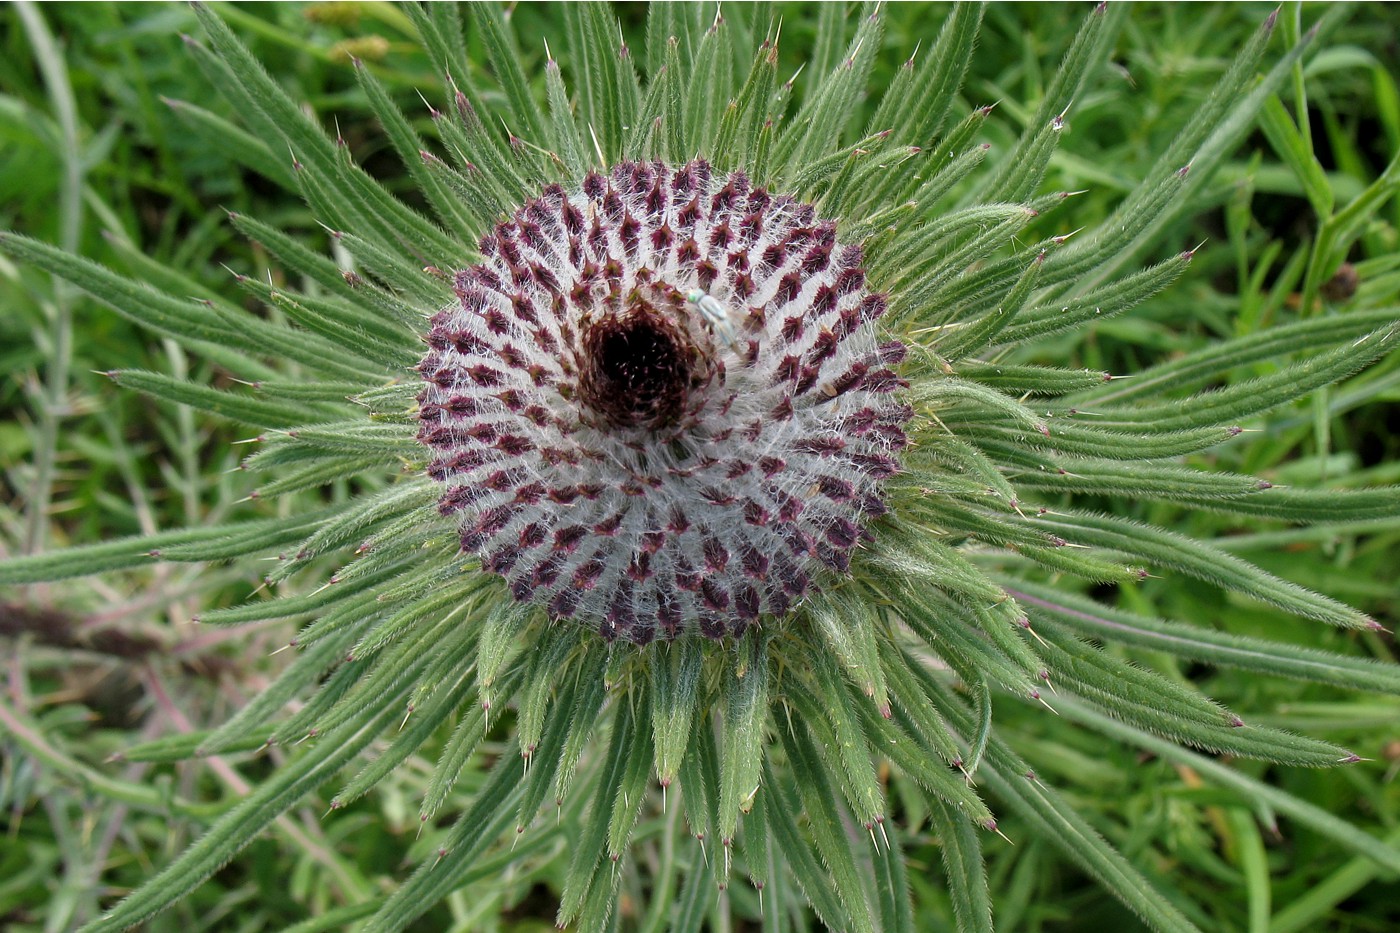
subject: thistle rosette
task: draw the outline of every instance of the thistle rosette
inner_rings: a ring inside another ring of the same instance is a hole
[[[553,185],[479,242],[485,261],[455,275],[456,303],[434,317],[423,364],[419,438],[435,450],[428,475],[447,484],[440,508],[460,521],[462,548],[505,579],[513,596],[639,645],[696,630],[711,638],[741,635],[764,616],[782,617],[810,591],[818,567],[845,573],[868,518],[885,511],[878,482],[896,472],[910,406],[894,399],[904,347],[898,340],[877,345],[875,322],[885,309],[884,297],[866,291],[860,246],[838,243],[836,222],[818,220],[814,207],[755,188],[742,173],[718,175],[702,160],[678,167],[630,162],[586,177],[575,193]],[[695,307],[697,290],[717,304],[722,321],[708,321]]]
[[[277,556],[265,581],[283,593],[201,613],[204,625],[296,621],[295,653],[275,684],[218,729],[127,750],[135,761],[306,744],[156,877],[93,926],[135,925],[189,893],[274,819],[341,774],[330,808],[349,807],[428,746],[418,817],[439,850],[381,901],[345,907],[373,930],[401,930],[471,877],[504,837],[529,837],[515,858],[555,887],[558,925],[601,931],[617,920],[698,930],[716,886],[731,888],[726,923],[807,917],[839,930],[912,929],[904,846],[939,841],[955,922],[982,931],[990,899],[979,837],[999,824],[979,789],[1157,928],[1193,930],[1177,902],[1021,757],[1022,730],[995,728],[1054,706],[1070,720],[1250,793],[1264,790],[1184,746],[1306,767],[1355,759],[1344,748],[1245,722],[1155,663],[1157,652],[1250,672],[1400,693],[1395,667],[1162,621],[1086,598],[1072,581],[1149,588],[1155,575],[1240,595],[1285,612],[1363,633],[1380,627],[1366,614],[1279,578],[1219,546],[1141,520],[1140,501],[1297,522],[1368,522],[1400,512],[1396,488],[1288,491],[1242,472],[1202,471],[1191,458],[1314,389],[1349,377],[1396,346],[1395,313],[1383,307],[1301,319],[1184,354],[1119,381],[1096,369],[1045,365],[1036,344],[1124,313],[1166,288],[1194,259],[1191,250],[1124,272],[1191,198],[1308,51],[1310,34],[1262,73],[1271,17],[1102,228],[1073,237],[1068,194],[1040,191],[1070,110],[1101,70],[1125,13],[1101,7],[1091,13],[1022,133],[1004,153],[980,141],[990,108],[954,115],[982,11],[958,5],[921,62],[910,59],[853,132],[888,14],[867,5],[849,37],[841,16],[825,13],[809,90],[778,81],[777,30],[739,6],[704,24],[683,4],[657,4],[649,20],[645,84],[610,12],[590,3],[564,8],[575,94],[548,57],[542,108],[500,7],[474,4],[469,21],[500,87],[483,93],[455,5],[404,8],[449,98],[427,143],[370,68],[358,69],[362,92],[433,215],[424,217],[371,178],[269,76],[215,13],[197,6],[211,45],[189,49],[253,132],[183,106],[193,124],[232,142],[246,164],[300,193],[334,238],[334,260],[249,215],[230,220],[305,283],[296,289],[240,274],[236,284],[278,314],[261,316],[150,265],[160,291],[35,241],[7,235],[7,250],[72,282],[153,331],[179,340],[251,388],[226,391],[158,373],[112,372],[117,383],[260,429],[244,468],[261,480],[251,500],[289,503],[260,517],[25,558],[0,568],[6,583],[143,568],[148,562]],[[1316,820],[1317,830],[1391,868],[1400,853],[1345,824]]]

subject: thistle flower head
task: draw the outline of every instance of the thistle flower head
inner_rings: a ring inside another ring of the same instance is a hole
[[[239,214],[231,222],[292,271],[299,289],[240,274],[234,284],[278,313],[254,316],[225,296],[194,302],[180,277],[155,269],[160,291],[22,236],[0,244],[227,370],[227,391],[159,373],[110,372],[118,384],[258,428],[245,468],[259,483],[246,518],[0,564],[2,583],[144,568],[149,562],[273,556],[265,597],[200,613],[203,624],[300,622],[281,679],[225,725],[178,746],[207,756],[282,744],[302,748],[174,863],[102,920],[110,928],[139,923],[193,889],[273,820],[335,776],[331,810],[350,805],[428,745],[436,763],[418,785],[418,823],[440,849],[378,905],[370,930],[402,929],[474,873],[502,836],[559,832],[568,845],[527,847],[517,857],[567,860],[549,879],[560,925],[601,931],[657,891],[645,927],[660,929],[683,874],[679,926],[700,927],[708,888],[746,878],[768,899],[733,896],[734,921],[814,915],[831,930],[911,929],[904,840],[939,841],[955,918],[979,930],[990,901],[977,838],[1007,812],[1158,927],[1191,929],[1178,904],[1031,768],[1012,723],[1057,708],[1069,720],[1203,774],[1227,771],[1182,746],[1291,765],[1325,766],[1356,757],[1329,743],[1251,724],[1155,666],[1159,653],[1271,675],[1400,692],[1400,675],[1389,667],[1159,620],[1084,595],[1090,584],[1112,584],[1148,602],[1161,576],[1180,594],[1208,587],[1345,630],[1378,629],[1365,613],[1270,574],[1231,550],[1152,523],[1143,503],[1340,526],[1400,512],[1396,488],[1284,492],[1259,477],[1200,467],[1198,455],[1313,390],[1350,377],[1400,344],[1394,312],[1380,307],[1303,318],[1159,363],[1125,383],[1048,353],[1041,339],[1095,326],[1164,291],[1196,255],[1173,243],[1150,268],[1132,268],[1294,70],[1313,34],[1263,72],[1272,16],[1101,229],[1074,235],[1067,194],[1041,190],[1070,108],[1099,72],[1125,12],[1096,7],[1013,145],[995,150],[979,139],[990,108],[954,114],[982,11],[959,4],[929,53],[901,68],[854,133],[887,11],[868,5],[840,56],[840,16],[825,14],[811,83],[779,82],[776,38],[740,4],[705,26],[682,4],[658,4],[649,20],[646,81],[603,6],[563,6],[575,92],[552,55],[543,65],[544,108],[500,7],[471,4],[471,26],[501,87],[481,92],[454,4],[404,7],[451,102],[429,114],[440,139],[425,141],[372,70],[358,69],[362,92],[433,215],[411,208],[345,158],[344,148],[274,82],[214,11],[196,6],[211,45],[189,49],[255,132],[234,134],[248,163],[301,194],[335,239],[334,260],[273,226]],[[643,812],[668,825],[629,854]],[[127,751],[127,757],[169,760],[168,742]],[[539,810],[554,801],[563,830],[543,828]]]
[[[699,159],[674,169],[662,163],[621,163],[605,175],[591,172],[574,192],[553,184],[480,240],[483,262],[455,275],[456,302],[434,316],[423,363],[419,437],[434,451],[428,474],[447,485],[440,510],[458,519],[462,548],[505,579],[513,596],[638,644],[696,629],[707,636],[739,635],[765,615],[782,616],[810,591],[817,570],[847,571],[867,518],[884,510],[878,483],[895,471],[910,408],[894,396],[901,382],[891,367],[905,356],[898,340],[877,345],[874,324],[886,305],[866,288],[859,245],[839,242],[835,222],[819,219],[813,206],[757,188],[741,173],[719,174]]]

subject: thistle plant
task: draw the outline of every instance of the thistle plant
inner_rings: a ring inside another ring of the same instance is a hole
[[[216,11],[196,6],[205,37],[188,43],[193,62],[227,95],[243,127],[199,113],[249,165],[293,186],[329,234],[330,254],[251,215],[228,221],[277,260],[282,282],[237,275],[257,314],[222,296],[192,301],[177,275],[151,267],[144,283],[30,238],[6,233],[0,247],[218,366],[233,385],[211,386],[152,371],[109,371],[116,386],[249,425],[250,517],[6,560],[5,584],[139,570],[154,561],[223,562],[269,570],[252,598],[199,612],[204,627],[285,621],[298,627],[277,680],[220,726],[128,748],[128,762],[287,751],[281,762],[177,857],[88,928],[136,926],[187,896],[280,816],[328,786],[328,809],[348,808],[425,754],[434,761],[417,803],[423,838],[416,869],[391,892],[344,905],[325,921],[402,930],[481,872],[550,866],[560,928],[727,929],[733,915],[777,931],[814,918],[835,930],[914,930],[908,846],[935,836],[956,925],[970,931],[992,927],[984,854],[1006,813],[1157,930],[1192,930],[1201,921],[1141,859],[1118,851],[1070,798],[1037,777],[1016,743],[1034,717],[1057,717],[1174,762],[1324,835],[1390,871],[1400,871],[1400,850],[1230,766],[1234,758],[1313,769],[1357,762],[1351,750],[1255,722],[1214,702],[1174,666],[1176,660],[1384,693],[1400,692],[1395,665],[1113,606],[1111,593],[1200,585],[1345,632],[1338,646],[1385,630],[1369,615],[1268,572],[1218,544],[1150,523],[1142,502],[1290,523],[1341,526],[1396,517],[1400,488],[1283,488],[1256,476],[1201,467],[1270,414],[1385,359],[1400,338],[1393,308],[1310,314],[1129,373],[1045,363],[1047,339],[1100,325],[1168,289],[1198,249],[1160,241],[1261,114],[1273,135],[1287,128],[1270,104],[1312,51],[1312,32],[1270,54],[1271,15],[1145,178],[1098,229],[1074,229],[1074,192],[1043,190],[1047,169],[1129,14],[1118,6],[1092,9],[1020,136],[1003,148],[982,140],[995,111],[960,98],[983,12],[956,6],[857,121],[884,39],[885,11],[823,12],[813,69],[785,82],[780,24],[763,8],[654,6],[639,60],[607,7],[569,4],[541,75],[526,71],[506,11],[491,5],[403,7],[445,89],[438,108],[406,114],[370,67],[357,63],[359,86],[427,210],[392,195],[267,74]],[[1357,232],[1344,227],[1308,272],[1314,290],[1334,272]],[[556,820],[571,828],[567,847],[549,843]]]

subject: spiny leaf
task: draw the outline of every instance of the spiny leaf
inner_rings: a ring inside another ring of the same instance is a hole
[[[1130,554],[1155,565],[1222,586],[1299,615],[1339,627],[1375,629],[1377,624],[1363,613],[1292,583],[1280,579],[1216,547],[1171,531],[1121,519],[1085,513],[1059,512],[1037,518],[1037,523],[1056,530],[1078,542],[1112,548]]]
[[[850,924],[842,928],[861,933],[875,933],[869,903],[855,863],[855,855],[838,818],[842,809],[833,792],[827,770],[830,764],[817,750],[804,728],[794,726],[778,729],[792,769],[816,848],[826,865],[837,893],[846,909]]]
[[[363,929],[377,933],[397,933],[461,885],[467,872],[479,863],[482,852],[507,829],[514,809],[512,804],[521,792],[521,786],[512,769],[496,767],[473,799],[471,807],[456,820],[436,859],[425,860],[408,880],[393,893]],[[517,749],[509,746],[502,754],[507,760],[514,757]]]
[[[718,808],[718,840],[725,849],[726,864],[720,877],[727,879],[729,852],[737,832],[739,811],[748,811],[759,788],[760,765],[766,740],[765,731],[770,705],[767,639],[752,632],[735,647],[740,655],[733,659],[726,674],[726,691],[728,702],[724,717],[723,740],[720,752],[720,782]]]
[[[650,691],[652,727],[654,735],[655,765],[659,782],[665,788],[675,781],[688,746],[693,725],[699,717],[701,697],[700,691],[704,650],[695,639],[681,639],[674,642],[654,645],[654,655],[647,666],[651,677]]]
[[[1104,885],[1105,889],[1137,914],[1167,933],[1200,933],[1178,908],[1114,848],[1060,795],[1040,782],[1033,771],[998,738],[991,739],[978,778],[1023,819],[1040,836]],[[910,658],[914,670],[958,730],[970,733],[974,721],[965,704],[944,684]]]
[[[98,919],[82,928],[89,933],[116,933],[148,919],[184,897],[233,857],[272,821],[331,778],[386,728],[396,713],[390,695],[364,705],[358,715],[324,737],[314,754],[305,754],[282,766],[216,823],[171,864]]]
[[[1367,658],[1352,657],[1291,645],[1285,642],[1231,634],[1200,625],[1166,621],[1107,607],[1087,598],[1023,580],[1007,581],[1007,589],[1034,618],[1046,616],[1075,629],[1088,638],[1112,637],[1115,642],[1171,653],[1186,659],[1263,674],[1388,693],[1400,692],[1400,667]]]
[[[515,48],[502,8],[495,3],[473,2],[468,8],[472,25],[483,40],[491,66],[504,90],[511,125],[514,131],[532,139],[540,140],[544,138],[544,118],[531,92],[521,64],[521,53]]]

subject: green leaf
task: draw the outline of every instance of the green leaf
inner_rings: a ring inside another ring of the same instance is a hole
[[[615,793],[628,769],[628,755],[632,748],[636,723],[628,705],[622,703],[617,710],[607,751],[600,764],[601,770],[588,817],[582,824],[582,831],[572,846],[573,854],[565,879],[556,924],[562,928],[573,922],[582,910],[590,890],[596,882],[597,871],[605,860],[607,836],[615,804]],[[611,862],[602,869],[611,872]],[[649,762],[650,753],[643,759]]]
[[[615,875],[617,864],[625,855],[628,843],[648,793],[648,782],[653,758],[652,731],[633,717],[630,748],[625,751],[627,765],[619,781],[615,785],[615,797],[612,808],[612,815],[607,828],[607,853],[612,864],[610,869]],[[647,706],[646,690],[641,688],[636,707],[644,710]]]
[[[884,823],[885,799],[876,774],[869,743],[854,699],[827,651],[817,648],[808,652],[811,663],[811,680],[815,702],[807,703],[804,718],[813,738],[821,747],[853,816],[874,838],[876,824]],[[801,703],[800,693],[794,692],[794,705]]]
[[[531,825],[556,777],[560,763],[560,754],[573,721],[574,706],[578,685],[576,679],[569,679],[558,686],[548,711],[547,719],[535,750],[522,749],[525,772],[523,780],[524,788],[517,821],[517,835],[524,833]],[[527,690],[534,685],[528,677],[525,682]],[[584,729],[592,728],[590,722]]]
[[[1388,328],[1365,335],[1348,344],[1316,355],[1267,375],[1235,383],[1225,388],[1188,398],[1132,408],[1099,408],[1094,411],[1094,424],[1108,429],[1123,428],[1156,432],[1187,430],[1207,425],[1241,421],[1281,406],[1312,391],[1346,378],[1389,353],[1400,341],[1400,320]]]
[[[1065,632],[1054,624],[1042,624],[1036,628],[1042,642],[1042,652],[1050,666],[1051,678],[1069,686],[1071,691],[1127,722],[1177,742],[1217,753],[1251,757],[1292,765],[1326,767],[1350,754],[1335,745],[1250,725],[1198,693],[1151,671],[1120,661]]]
[[[562,804],[571,788],[580,756],[587,745],[596,738],[593,730],[605,697],[604,673],[608,659],[605,651],[595,647],[586,657],[587,663],[580,664],[578,672],[578,687],[565,742],[559,753],[559,764],[553,786],[556,801]]]
[[[789,177],[800,168],[807,165],[831,146],[832,141],[840,137],[856,102],[858,93],[865,85],[884,34],[884,21],[877,6],[864,5],[861,10],[859,25],[842,61],[831,63],[830,73],[823,70],[826,63],[819,59],[814,64],[815,76],[822,80],[808,96],[779,138],[775,152],[779,165],[784,166],[783,176]]]
[[[1400,849],[1359,830],[1357,826],[1293,795],[1243,774],[1221,763],[1145,733],[1138,729],[1091,710],[1079,702],[1066,699],[1062,711],[1068,718],[1091,725],[1094,729],[1193,769],[1208,780],[1238,792],[1246,803],[1260,802],[1321,834],[1339,846],[1370,860],[1390,872],[1400,872]]]
[[[1209,344],[1191,352],[1144,369],[1128,378],[1116,378],[1110,383],[1073,399],[1073,403],[1087,411],[1096,406],[1158,396],[1165,391],[1186,391],[1214,382],[1231,369],[1268,363],[1284,355],[1315,350],[1320,346],[1356,340],[1371,332],[1395,327],[1398,315],[1394,308],[1386,308],[1286,323],[1226,341]]]
[[[777,47],[771,39],[765,39],[755,55],[751,68],[737,98],[729,103],[720,119],[717,138],[711,149],[717,164],[726,169],[738,169],[745,165],[747,157],[756,152],[760,131],[770,119],[769,107],[776,87]]]
[[[196,135],[245,166],[290,191],[296,191],[296,183],[290,168],[290,158],[285,154],[274,154],[268,147],[264,139],[203,108],[185,101],[161,97],[161,99],[181,121],[190,127]]]
[[[1089,14],[1047,88],[1039,106],[1012,150],[999,160],[999,168],[982,186],[982,196],[988,200],[1015,200],[1026,197],[1038,184],[1060,128],[1062,117],[1082,94],[1095,72],[1103,69],[1107,54],[1126,17],[1127,8],[1120,4],[1100,4]]]
[[[738,643],[736,656],[731,659],[725,674],[725,690],[728,700],[724,716],[719,766],[720,782],[718,801],[718,840],[725,850],[726,863],[720,877],[727,879],[729,852],[737,833],[740,810],[748,811],[759,790],[760,766],[765,750],[765,731],[770,707],[768,659],[768,639],[755,632],[751,632]]]
[[[260,692],[235,714],[199,741],[194,751],[199,756],[218,754],[245,747],[249,741],[261,737],[266,741],[264,724],[277,714],[297,695],[306,692],[307,685],[315,683],[342,660],[356,633],[351,630],[299,650],[295,660],[266,688]]]
[[[524,686],[517,702],[517,734],[527,768],[539,744],[545,726],[546,710],[550,707],[557,685],[557,672],[570,669],[569,658],[579,646],[581,631],[565,630],[558,633],[546,643],[536,642],[525,650],[528,668],[523,679]]]
[[[571,176],[581,179],[590,164],[572,109],[557,61],[549,56],[545,68],[545,75],[553,142],[560,154],[564,164]],[[606,166],[597,166],[600,170]]]
[[[779,853],[819,918],[829,930],[856,930],[856,922],[849,912],[864,905],[848,903],[839,889],[833,889],[830,879],[813,854],[811,845],[803,838],[797,825],[797,818],[803,811],[803,803],[794,790],[793,782],[774,773],[770,757],[766,756],[763,763],[763,786],[768,789],[771,802],[765,799],[762,805],[770,818],[767,822],[776,839],[775,850]],[[779,729],[780,734],[786,734],[787,730]],[[781,908],[782,904],[775,904],[775,909]]]
[[[931,827],[937,832],[948,885],[948,892],[960,930],[964,933],[993,933],[992,905],[979,835],[970,820],[936,797],[929,800]]]
[[[135,390],[155,398],[194,408],[228,420],[261,427],[283,427],[304,422],[310,413],[305,406],[280,403],[254,398],[244,394],[218,390],[161,374],[136,370],[110,371],[107,375],[116,385]]]
[[[915,927],[905,852],[893,820],[881,825],[882,838],[874,859],[880,928],[885,933],[914,933]]]
[[[601,147],[604,160],[609,165],[622,154],[623,131],[632,124],[635,102],[625,100],[618,90],[622,85],[620,67],[631,68],[630,60],[620,60],[621,47],[614,45],[614,38],[621,35],[620,26],[608,7],[595,1],[565,5],[563,12],[570,53],[575,56],[572,71],[578,88],[580,117]]]
[[[1095,286],[1134,254],[1139,246],[1161,230],[1173,217],[1193,201],[1193,196],[1209,179],[1219,160],[1234,150],[1270,96],[1276,92],[1308,49],[1317,27],[1288,52],[1258,81],[1255,73],[1276,22],[1277,12],[1269,16],[1212,90],[1210,96],[1172,140],[1147,175],[1145,183],[1137,187],[1099,228],[1103,232],[1069,246],[1065,262],[1048,271],[1045,284],[1062,283],[1077,293]],[[1320,27],[1345,15],[1345,8],[1339,5],[1324,15]]]
[[[657,643],[651,647],[651,663],[646,665],[650,675],[651,716],[654,741],[656,773],[663,789],[675,781],[687,750],[693,725],[700,716],[700,689],[704,653],[702,644],[696,638],[681,638],[673,642]]]
[[[787,754],[815,846],[827,868],[836,892],[844,906],[850,923],[840,928],[857,932],[874,933],[874,925],[865,887],[861,882],[852,843],[840,821],[841,807],[832,790],[827,768],[829,763],[818,751],[804,729],[793,724],[777,729]]]
[[[1344,628],[1373,629],[1377,626],[1367,615],[1338,602],[1276,577],[1247,562],[1207,543],[1164,529],[1122,519],[1084,513],[1059,512],[1039,517],[1034,523],[1055,530],[1077,542],[1115,549],[1135,556],[1149,563],[1244,594],[1301,616]]]
[[[124,930],[146,920],[188,895],[274,820],[335,775],[388,726],[398,711],[392,707],[393,696],[382,696],[362,706],[356,716],[323,736],[314,753],[305,754],[282,766],[225,815],[173,862],[96,920],[81,928],[88,933]]]
[[[1278,95],[1272,95],[1265,103],[1260,113],[1260,126],[1272,147],[1298,179],[1316,215],[1320,218],[1331,217],[1333,206],[1333,192],[1322,167],[1301,134]]]
[[[461,885],[471,870],[481,864],[481,854],[507,830],[521,786],[512,769],[500,767],[494,769],[474,798],[471,807],[458,818],[439,849],[437,858],[420,864],[412,876],[389,897],[377,913],[363,928],[368,933],[398,933]],[[518,752],[511,744],[502,754],[508,760]]]
[[[211,9],[203,4],[194,6],[214,48],[232,73],[234,81],[220,88],[232,94],[234,104],[250,104],[272,124],[303,165],[302,174],[322,177],[338,193],[334,203],[340,210],[325,214],[326,221],[371,233],[381,242],[398,245],[403,254],[449,269],[465,265],[466,253],[439,229],[398,200],[359,167],[352,164],[294,101],[274,82],[254,56]]]
[[[421,156],[427,147],[379,80],[360,60],[356,59],[355,66],[357,78],[400,161],[437,216],[456,237],[469,244],[482,233],[493,217],[472,212],[468,203],[457,197],[439,177],[429,170]]]
[[[971,60],[984,10],[982,4],[959,2],[945,20],[936,41],[921,61],[914,56],[907,60],[881,99],[880,105],[870,123],[868,134],[893,127],[902,141],[925,147],[930,145],[947,117]],[[873,202],[880,199],[878,191],[869,198]]]
[[[1348,688],[1400,694],[1400,667],[1367,658],[1353,657],[1297,646],[1281,641],[1235,635],[1199,625],[1165,621],[1104,606],[1088,598],[1020,579],[1006,582],[1007,590],[1034,618],[1050,617],[1090,638],[1110,638],[1116,642],[1224,667]]]
[[[8,585],[59,580],[151,565],[157,560],[192,561],[227,560],[250,553],[265,553],[298,541],[338,510],[328,510],[289,517],[230,523],[136,536],[98,544],[73,547],[50,553],[9,558],[0,563],[0,584]]]
[[[515,47],[502,7],[495,3],[473,2],[468,7],[471,24],[482,38],[491,66],[502,86],[513,132],[528,138],[543,140],[545,120],[531,92],[521,64],[521,54]]]
[[[714,21],[702,36],[690,72],[690,79],[685,94],[685,123],[683,135],[683,152],[687,154],[706,153],[717,129],[721,112],[729,98],[731,79],[730,70],[733,62],[732,39],[733,29],[716,10]]]
[[[1036,834],[1101,883],[1107,891],[1158,930],[1167,933],[1199,933],[1198,929],[1142,874],[1086,821],[1078,809],[1038,780],[1033,771],[998,738],[991,739],[977,777],[1028,824]],[[913,669],[958,730],[971,733],[975,720],[953,691],[922,667]]]
[[[824,640],[826,649],[844,669],[852,684],[884,714],[888,714],[889,698],[877,646],[876,617],[870,605],[848,593],[838,593],[828,598],[818,597],[807,604],[807,614]]]

